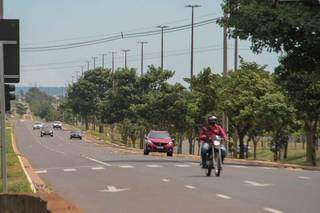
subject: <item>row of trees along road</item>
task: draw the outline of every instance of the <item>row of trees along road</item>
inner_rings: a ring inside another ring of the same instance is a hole
[[[244,142],[245,138],[254,142],[254,152],[261,136],[271,136],[275,161],[280,156],[284,149],[284,158],[287,152],[288,136],[294,132],[303,130],[307,137],[307,149],[306,153],[307,161],[310,165],[316,165],[316,135],[320,112],[320,7],[310,0],[292,2],[264,0],[224,0],[223,8],[228,14],[227,19],[222,18],[218,23],[229,26],[229,36],[251,41],[251,49],[257,54],[265,50],[279,53],[279,60],[280,64],[272,75],[266,71],[266,67],[253,63],[241,62],[240,70],[230,71],[226,77],[213,73],[208,67],[191,79],[184,79],[192,86],[192,91],[177,83],[173,85],[167,82],[175,73],[150,66],[146,74],[140,77],[136,73],[136,69],[117,69],[113,76],[110,70],[100,68],[86,72],[79,80],[68,88],[68,94],[61,107],[65,113],[75,115],[83,120],[88,130],[89,123],[98,124],[102,133],[104,124],[109,125],[112,133],[115,128],[120,130],[124,143],[131,141],[135,147],[137,138],[143,139],[143,134],[150,129],[167,129],[176,136],[178,143],[178,152],[182,151],[182,139],[188,138],[190,146],[189,151],[193,154],[194,148],[193,144],[200,127],[208,114],[216,114],[221,118],[222,112],[226,112],[230,120],[229,135],[232,139],[233,148],[236,149],[238,141],[240,146],[240,158],[244,158]]]
[[[229,15],[228,20],[220,19],[220,25],[227,24],[230,30],[230,36],[252,41],[251,42],[251,48],[254,52],[259,53],[266,49],[280,54],[280,64],[275,71],[275,78],[277,82],[281,87],[290,103],[295,109],[297,118],[302,120],[307,139],[307,162],[315,167],[317,158],[316,155],[316,134],[318,126],[320,111],[320,5],[318,0],[286,1],[256,0],[249,1],[245,0],[225,0],[223,7]]]
[[[208,67],[191,79],[184,80],[192,85],[192,92],[179,83],[171,84],[167,82],[174,75],[174,71],[164,70],[150,65],[144,76],[138,76],[135,69],[117,69],[113,76],[111,70],[99,68],[85,72],[83,76],[75,83],[69,86],[66,98],[60,106],[61,111],[74,115],[85,124],[86,129],[89,129],[89,123],[100,126],[100,132],[104,131],[103,126],[109,126],[112,141],[114,128],[118,129],[125,144],[131,143],[135,148],[137,139],[150,129],[163,129],[168,130],[176,137],[178,144],[178,153],[182,153],[182,140],[186,138],[189,140],[189,152],[194,153],[194,143],[200,128],[204,125],[209,114],[215,114],[221,117],[222,112],[226,112],[230,119],[230,137],[239,138],[240,148],[240,157],[244,159],[244,137],[249,138],[257,144],[259,136],[267,135],[275,135],[274,140],[278,147],[282,147],[283,140],[279,140],[279,134],[288,137],[294,123],[294,108],[288,102],[271,74],[266,71],[266,67],[257,64],[241,61],[240,69],[236,71],[230,71],[226,78],[214,73]],[[140,149],[142,144],[140,139]]]

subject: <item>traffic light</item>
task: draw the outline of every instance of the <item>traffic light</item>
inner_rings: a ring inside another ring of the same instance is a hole
[[[15,86],[10,84],[5,84],[5,109],[6,111],[10,111],[11,107],[10,101],[13,100],[15,100],[16,97],[14,91],[15,93]]]

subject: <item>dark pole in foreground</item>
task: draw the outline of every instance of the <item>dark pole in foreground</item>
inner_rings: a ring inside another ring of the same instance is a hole
[[[144,44],[147,44],[149,42],[139,41],[141,42],[137,42],[141,44],[141,76],[143,76],[143,70],[144,62],[143,64],[144,60],[143,62],[144,56]]]
[[[192,79],[194,72],[194,8],[201,7],[200,5],[186,5],[186,7],[188,7],[192,9],[191,31],[191,63],[190,78]]]
[[[164,67],[164,61],[163,63],[164,59],[164,29],[169,27],[170,26],[160,25],[161,26],[156,26],[161,29],[161,69],[165,68]]]
[[[124,58],[125,56],[124,60],[125,64],[125,69],[127,69],[127,53],[131,50],[127,49],[125,49],[121,51],[125,52],[124,53]]]

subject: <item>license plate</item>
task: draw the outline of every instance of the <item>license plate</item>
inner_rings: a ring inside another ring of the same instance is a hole
[[[157,146],[157,149],[162,149],[165,148],[161,146]]]

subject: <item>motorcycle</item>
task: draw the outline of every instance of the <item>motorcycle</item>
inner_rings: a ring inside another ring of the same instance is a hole
[[[205,170],[206,177],[207,176],[211,176],[212,170],[214,169],[215,176],[219,177],[222,169],[222,156],[221,152],[222,146],[222,140],[220,136],[216,135],[210,140],[209,144],[210,148],[206,155],[206,163],[207,167]]]

